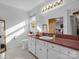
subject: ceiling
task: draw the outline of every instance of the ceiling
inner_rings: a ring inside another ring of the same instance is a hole
[[[28,11],[40,4],[44,2],[44,0],[0,0],[0,3],[11,6],[12,7],[14,7],[25,10],[26,11]]]

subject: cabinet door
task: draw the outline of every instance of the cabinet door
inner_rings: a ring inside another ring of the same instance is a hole
[[[72,58],[76,58],[78,55],[79,51],[72,49],[65,47],[61,46],[61,54],[62,52],[61,56],[60,54],[61,58],[66,57],[63,59],[67,58],[72,59]],[[63,53],[64,56],[62,56]]]
[[[54,45],[49,43],[48,44],[48,59],[59,59],[59,54],[58,49],[56,51],[56,47],[57,48],[59,48]]]
[[[36,56],[40,59],[47,59],[47,42],[39,40],[37,40],[36,43]]]
[[[39,59],[47,59],[47,49],[45,49],[41,48],[40,52]]]
[[[47,42],[43,41],[40,41],[41,47],[40,45],[41,50],[40,53],[41,51],[40,58],[38,59],[47,59]]]
[[[32,52],[35,56],[35,39],[34,38],[30,38],[28,44],[29,48],[28,48],[30,52]]]
[[[40,47],[40,43],[38,39],[36,41],[36,55],[39,59],[40,55],[39,57],[40,53],[40,49],[41,51]]]
[[[28,50],[31,51],[32,49],[31,50],[32,45],[32,41],[31,37],[29,37],[28,44]]]
[[[76,58],[77,59],[79,59],[79,50]]]
[[[33,51],[31,51],[35,56],[35,40],[36,39],[32,38],[32,45],[31,50]]]
[[[51,49],[48,49],[48,59],[59,59],[59,53]]]
[[[50,44],[50,43],[48,44],[48,59],[75,59],[71,56],[72,54],[73,56],[75,55],[75,52],[74,53],[71,53],[71,55],[70,55],[70,52],[68,52],[70,50],[68,49],[68,51],[67,50],[66,48],[65,49],[64,48],[62,48],[62,46],[59,46],[54,44]],[[73,51],[72,52],[73,52]]]

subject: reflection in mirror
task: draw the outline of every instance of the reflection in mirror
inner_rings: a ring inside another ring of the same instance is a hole
[[[77,35],[79,35],[79,15],[77,15]]]
[[[63,17],[59,17],[57,18],[53,18],[49,19],[49,31],[50,33],[59,34],[63,34]]]
[[[56,33],[59,34],[63,34],[63,17],[58,17],[60,18],[56,18]]]
[[[47,24],[43,24],[42,26],[42,30],[43,32],[47,32]]]
[[[79,35],[79,12],[74,12],[72,16],[70,16],[70,20],[71,26],[72,35]]]

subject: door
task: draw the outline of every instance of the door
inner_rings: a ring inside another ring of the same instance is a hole
[[[49,32],[52,33],[56,33],[56,19],[54,18],[50,19],[49,19],[48,23],[49,21]]]

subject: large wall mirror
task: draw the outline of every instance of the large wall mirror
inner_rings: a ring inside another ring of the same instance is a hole
[[[59,34],[63,34],[63,17],[60,17],[56,18],[56,33]]]
[[[76,12],[74,12],[72,17],[71,15],[71,23],[72,31],[72,35],[79,35],[79,11]]]
[[[4,52],[5,50],[6,52],[6,41],[5,28],[5,20],[1,20],[0,18],[0,53]]]
[[[53,18],[49,19],[49,32],[59,34],[63,34],[63,17],[59,17],[57,18]]]
[[[43,32],[47,32],[47,24],[43,24],[42,26],[42,30]]]
[[[72,12],[72,15],[70,15],[68,16],[69,18],[68,20],[69,23],[65,23],[64,18],[63,17],[51,18],[51,19],[49,19],[50,22],[49,24],[49,30],[53,30],[54,29],[54,31],[52,31],[51,33],[56,33],[56,34],[73,35],[73,36],[79,36],[79,11],[76,11],[76,12]],[[64,25],[67,25],[67,28],[66,29],[67,29],[67,34],[64,33],[65,31],[64,29],[65,29]],[[57,25],[52,25],[53,23]],[[54,28],[52,29],[52,28]],[[50,20],[51,20],[51,21]],[[54,22],[55,21],[55,22]],[[65,23],[65,24],[64,23]],[[50,32],[50,31],[49,32]]]

